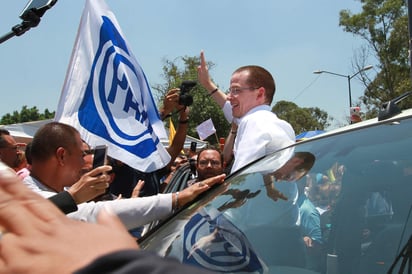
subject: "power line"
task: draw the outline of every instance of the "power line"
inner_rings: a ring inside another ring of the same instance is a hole
[[[300,91],[298,95],[294,98],[293,99],[292,101],[294,101],[300,96],[309,88],[317,81],[320,76],[319,74],[313,81],[312,79],[312,82]]]

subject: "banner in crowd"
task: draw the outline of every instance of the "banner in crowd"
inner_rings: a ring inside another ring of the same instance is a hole
[[[211,118],[209,118],[209,119],[203,122],[196,127],[196,129],[200,139],[203,140],[205,139],[216,132],[213,122]]]
[[[141,171],[150,172],[164,167],[170,160],[170,156],[160,141],[159,137],[167,137],[163,123],[160,119],[147,79],[131,50],[114,15],[103,0],[87,0],[82,16],[65,81],[56,114],[55,120],[71,125],[78,129],[82,138],[92,146],[103,144],[108,144],[108,155],[125,163]]]

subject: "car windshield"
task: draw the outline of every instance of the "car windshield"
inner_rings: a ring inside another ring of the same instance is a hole
[[[217,272],[234,273],[322,273],[337,274],[360,273],[386,273],[409,238],[412,232],[412,222],[410,217],[412,186],[412,119],[405,119],[299,143],[255,162],[228,178],[224,184],[215,188],[168,220],[140,241],[141,248],[155,251],[162,256],[173,257],[184,263],[195,265]]]

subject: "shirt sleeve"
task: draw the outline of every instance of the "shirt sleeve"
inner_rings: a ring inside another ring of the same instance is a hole
[[[231,105],[229,101],[226,101],[223,107],[222,106],[222,110],[226,119],[229,123],[231,123],[233,119],[232,110],[232,109]]]
[[[128,230],[145,225],[153,221],[163,219],[172,213],[172,193],[167,194],[160,194],[151,196],[116,200],[93,202],[83,203],[78,205],[78,210],[67,215],[68,217],[82,221],[89,222],[96,222],[97,216],[101,209],[108,206],[121,220]]]
[[[76,203],[71,195],[67,191],[63,191],[61,192],[48,198],[51,202],[57,206],[64,214],[67,214],[72,212],[77,211],[78,208]]]

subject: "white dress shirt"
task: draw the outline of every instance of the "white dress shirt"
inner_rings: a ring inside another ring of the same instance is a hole
[[[244,166],[268,154],[276,151],[292,144],[295,142],[295,133],[291,125],[287,122],[278,118],[275,113],[273,113],[268,105],[261,105],[252,109],[241,118],[239,120],[239,124],[237,134],[234,145],[234,163],[231,170],[232,173]]]
[[[167,194],[160,194],[146,197],[132,198],[108,201],[90,202],[79,204],[77,211],[67,214],[68,217],[74,219],[87,222],[96,222],[97,215],[102,208],[109,207],[121,220],[127,229],[131,229],[142,226],[151,222],[152,221],[162,219],[169,215],[172,211],[172,193]],[[28,176],[23,181],[23,183],[35,192],[39,193],[43,197],[48,198],[56,194],[56,192],[32,177]]]

